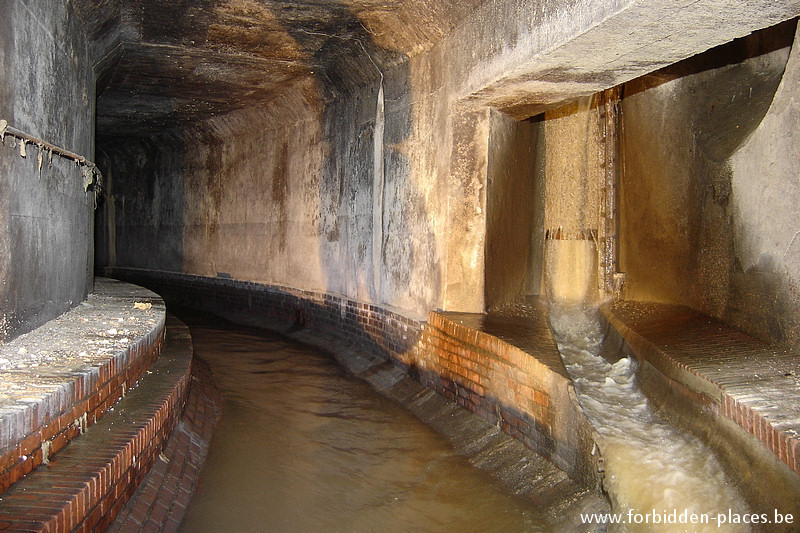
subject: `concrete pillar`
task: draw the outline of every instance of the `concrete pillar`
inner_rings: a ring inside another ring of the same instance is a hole
[[[540,170],[544,158],[537,158],[537,151],[543,129],[541,121],[528,120],[518,121],[498,111],[491,111],[491,128],[488,146],[488,172],[485,252],[485,304],[488,310],[521,300],[529,294],[540,294],[541,276],[543,198],[538,189],[543,182]],[[538,155],[543,155],[543,149]]]
[[[486,185],[488,166],[488,141],[490,126],[490,109],[484,108],[476,111],[455,112],[452,121],[453,135],[451,165],[451,178],[448,185],[447,232],[447,265],[445,279],[445,308],[452,311],[479,312],[484,311],[484,272],[486,217]]]

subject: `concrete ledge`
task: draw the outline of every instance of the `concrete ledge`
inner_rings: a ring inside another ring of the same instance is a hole
[[[0,347],[0,492],[4,491],[38,466],[49,461],[50,457],[97,421],[133,386],[159,354],[164,339],[165,309],[163,302],[156,294],[141,288],[111,280],[97,279],[95,292],[82,304],[58,318]],[[150,305],[149,309],[134,309],[136,302]]]
[[[109,525],[158,457],[167,438],[176,424],[186,398],[192,354],[191,339],[185,326],[171,317],[162,354],[149,368],[147,377],[129,391],[106,415],[52,459],[49,464],[28,475],[3,494],[0,504],[0,529],[12,531],[86,531],[103,530]]]
[[[800,414],[800,357],[785,348],[769,345],[731,328],[718,320],[686,307],[652,303],[620,302],[600,308],[608,327],[604,346],[608,356],[632,355],[639,363],[638,377],[645,392],[675,424],[691,431],[714,448],[754,509],[771,513],[775,509],[800,514]]]

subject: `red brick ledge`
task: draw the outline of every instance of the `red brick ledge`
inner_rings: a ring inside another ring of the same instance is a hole
[[[202,465],[206,457],[214,426],[220,415],[221,397],[213,382],[210,369],[204,361],[194,358],[192,365],[192,378],[189,395],[182,417],[161,455],[142,483],[108,530],[109,533],[137,533],[143,531],[157,531],[167,533],[177,531],[196,486]]]
[[[415,363],[422,383],[465,408],[477,414],[552,462],[576,481],[585,486],[594,487],[600,484],[598,457],[594,454],[595,442],[594,429],[579,407],[572,384],[566,374],[546,319],[546,313],[542,311],[528,321],[527,337],[535,337],[539,340],[525,349],[476,328],[472,314],[431,312],[424,328]],[[551,366],[543,362],[555,360],[560,364]]]
[[[114,354],[91,357],[85,360],[82,366],[75,368],[66,367],[52,370],[45,368],[28,368],[22,371],[5,371],[2,376],[37,388],[37,393],[0,405],[0,494],[5,491],[60,450],[72,439],[80,435],[97,421],[137,382],[161,351],[164,339],[165,311],[163,301],[154,293],[143,288],[111,280],[97,280],[96,292],[112,301],[118,306],[133,306],[135,299],[151,303],[152,308],[146,312],[156,314],[157,318],[154,328]],[[27,335],[36,335],[37,329]]]
[[[31,473],[4,493],[0,502],[0,531],[88,531],[103,530],[110,525],[124,504],[133,494],[138,484],[157,459],[183,408],[188,390],[192,352],[191,341],[187,327],[171,318],[163,353],[150,368],[146,377],[135,387],[105,416],[51,460],[48,466]]]
[[[686,307],[651,303],[622,302],[601,308],[610,326],[619,333],[637,357],[646,361],[667,378],[687,389],[687,397],[732,421],[756,439],[778,459],[796,473],[800,475],[800,390],[797,379],[800,375],[800,357],[783,348],[766,344],[726,325],[718,320]]]

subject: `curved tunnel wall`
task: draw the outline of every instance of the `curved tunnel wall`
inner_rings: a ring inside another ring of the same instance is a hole
[[[346,334],[363,335],[362,324],[374,328],[402,363],[403,343],[385,331],[386,309],[395,307],[421,315],[433,308],[482,311],[486,304],[504,303],[537,284],[535,270],[543,268],[535,248],[545,246],[541,235],[548,208],[566,222],[582,207],[571,205],[558,212],[546,201],[556,197],[560,169],[568,173],[570,158],[557,148],[566,137],[591,138],[580,152],[593,158],[586,179],[598,180],[602,163],[591,148],[599,147],[603,131],[587,135],[586,122],[601,119],[590,105],[575,119],[566,109],[544,110],[543,126],[537,130],[545,138],[504,170],[505,149],[535,140],[481,103],[482,90],[464,98],[466,80],[453,69],[442,69],[454,53],[452,40],[396,64],[331,100],[316,86],[303,95],[306,115],[278,125],[265,119],[256,108],[211,119],[149,140],[130,140],[142,147],[132,159],[130,149],[104,144],[108,165],[116,170],[105,216],[109,266],[173,271],[164,277],[197,278],[224,287],[241,283],[254,290],[204,303],[228,312],[264,304],[258,302],[262,286],[285,286],[284,321],[301,323],[310,317],[297,314],[297,294],[318,303],[323,316],[309,319]],[[799,306],[793,292],[780,289],[785,305],[765,309],[754,305],[777,293],[759,293],[759,273],[749,270],[736,285],[741,223],[756,220],[750,236],[767,227],[737,206],[735,198],[753,206],[753,196],[737,195],[736,187],[759,182],[766,189],[778,184],[793,199],[792,173],[763,171],[764,180],[748,180],[746,166],[763,153],[766,139],[792,130],[795,67],[785,43],[758,43],[764,33],[623,86],[621,108],[620,270],[626,275],[625,298],[681,303],[713,314],[771,341],[790,341]],[[537,166],[533,192],[543,214],[523,203],[521,211],[538,228],[513,234],[511,239],[525,249],[509,256],[516,263],[539,261],[530,271],[497,278],[499,291],[483,276],[509,249],[501,245],[499,258],[491,247],[502,240],[507,219],[491,219],[509,205],[508,193],[529,177],[519,165]],[[135,217],[148,231],[128,232],[125,226],[134,216],[118,210],[119,203],[133,202]],[[481,408],[469,388],[441,385],[443,391]],[[173,246],[155,249],[148,258],[146,242],[164,230]],[[781,153],[770,152],[773,165],[785,169],[795,145],[787,143]],[[537,428],[509,415],[508,428]],[[758,320],[778,317],[778,330],[762,327]],[[563,457],[585,456],[587,437],[579,443],[581,452]],[[588,83],[571,95],[602,88]],[[160,186],[167,173],[180,184]],[[790,208],[776,217],[796,220]],[[600,208],[588,226],[599,225]],[[492,198],[492,184],[505,194]],[[790,260],[794,238],[785,243]],[[545,162],[537,161],[534,151],[544,152]],[[202,288],[191,298],[204,299]]]
[[[30,330],[57,316],[83,300],[92,286],[93,269],[92,211],[94,207],[94,192],[84,190],[82,171],[73,162],[48,153],[40,153],[36,146],[27,144],[23,158],[20,143],[5,135],[0,147],[0,311],[0,342]],[[12,127],[92,160],[94,155],[94,119],[95,99],[94,74],[85,31],[71,4],[55,0],[30,2],[17,1],[4,5],[0,28],[0,117]]]
[[[800,298],[798,292],[797,220],[800,201],[796,163],[799,155],[795,135],[800,115],[797,108],[800,51],[793,21],[683,62],[624,86],[621,104],[621,149],[623,164],[620,180],[620,268],[626,275],[625,297],[629,299],[683,304],[715,316],[763,340],[797,345],[800,340]]]
[[[448,105],[449,80],[433,74],[444,57],[436,46],[425,55],[409,58],[379,79],[355,89],[340,100],[309,105],[308,116],[282,126],[260,122],[257,110],[249,109],[144,142],[133,140],[133,148],[105,144],[104,153],[113,175],[103,217],[115,239],[105,242],[109,267],[167,271],[164,276],[195,276],[225,285],[227,277],[258,286],[289,287],[286,320],[295,320],[295,293],[306,293],[312,302],[334,293],[330,304],[343,314],[399,308],[422,317],[432,308],[481,311],[487,303],[508,303],[541,283],[543,232],[548,208],[566,221],[577,206],[551,210],[560,169],[569,169],[569,158],[556,148],[565,135],[592,138],[581,154],[602,148],[602,129],[585,130],[588,122],[602,119],[598,106],[586,106],[578,120],[563,109],[545,112],[540,124],[525,131],[497,112]],[[764,271],[736,271],[742,264],[742,237],[775,227],[745,213],[741,205],[764,205],[758,194],[739,194],[737,187],[753,186],[794,197],[792,168],[796,144],[782,139],[783,152],[767,151],[763,146],[793,130],[797,46],[788,57],[795,25],[791,22],[624,85],[620,102],[620,270],[627,276],[623,294],[628,299],[682,303],[770,341],[791,342],[800,304],[790,285],[777,291],[759,291]],[[499,257],[491,252],[513,222],[502,212],[515,188],[531,176],[519,166],[535,166],[531,191],[536,209],[520,201],[529,230],[509,234],[522,253],[501,246]],[[483,269],[503,261],[504,255],[531,270],[497,278],[496,302],[483,292]],[[791,205],[774,211],[775,220],[796,221]],[[746,167],[761,159],[768,168],[755,179]],[[792,267],[794,238],[789,232],[784,266]],[[594,159],[585,179],[598,179],[603,162]],[[515,162],[507,148],[533,142]],[[238,307],[253,301],[222,299],[214,305]],[[163,231],[169,247],[147,247]],[[148,229],[136,232],[126,229],[133,219]],[[424,142],[441,134],[450,144]],[[330,318],[327,328],[339,328],[341,320]],[[591,224],[602,216],[598,207]],[[757,153],[771,154],[767,162]],[[136,207],[120,211],[120,204]]]
[[[611,57],[591,57],[616,67],[599,74],[581,50],[602,41],[614,42],[616,47],[596,49],[613,56],[629,49],[619,27],[662,16],[644,6],[570,6],[577,18],[566,24],[559,11],[540,13],[525,2],[509,1],[494,9],[485,4],[435,44],[407,56],[380,45],[377,37],[359,34],[354,42],[347,41],[348,58],[327,63],[326,76],[341,66],[344,70],[329,81],[323,77],[288,84],[271,109],[245,105],[233,113],[181,124],[148,138],[107,134],[99,140],[113,180],[102,225],[109,227],[97,248],[110,248],[98,255],[101,264],[155,268],[205,275],[228,274],[243,279],[339,293],[355,298],[424,313],[433,308],[478,312],[493,302],[486,298],[487,186],[493,158],[502,148],[490,143],[493,104],[518,119],[575,96],[589,95],[731,38],[788,14],[765,9],[756,23],[717,25],[702,43],[692,41],[670,50],[635,49],[651,58],[634,66],[616,65]],[[156,249],[150,257],[142,245],[153,240],[151,229],[127,233],[126,217],[150,228],[159,226],[171,233],[166,239],[173,249]],[[152,175],[153,170],[171,174],[175,184],[155,187],[167,177]],[[334,82],[346,72],[359,74],[345,83]],[[125,206],[136,205],[135,215],[120,211],[124,195]],[[514,279],[512,290],[535,281]],[[464,43],[474,44],[475,54],[464,54]],[[126,146],[140,146],[134,158]],[[580,77],[572,70],[589,69]],[[301,47],[305,35],[294,38]],[[561,69],[545,67],[555,61]]]
[[[343,294],[362,300],[390,304],[424,314],[440,298],[441,272],[436,224],[446,203],[436,183],[418,183],[411,168],[412,161],[401,146],[410,134],[410,102],[406,90],[399,91],[406,66],[400,66],[395,89],[386,88],[385,129],[382,140],[377,138],[379,83],[364,86],[359,93],[321,108],[313,107],[305,119],[273,129],[261,127],[258,109],[220,118],[180,132],[166,132],[155,138],[105,142],[101,145],[101,164],[107,169],[108,193],[101,202],[98,217],[98,265],[131,266],[214,276],[220,273],[242,279]],[[376,176],[376,143],[384,164]]]

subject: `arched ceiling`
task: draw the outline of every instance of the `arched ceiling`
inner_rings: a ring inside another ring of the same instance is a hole
[[[293,91],[306,91],[312,86],[320,88],[319,98],[329,98],[379,76],[378,71],[436,43],[484,0],[410,0],[391,2],[383,0],[81,0],[76,3],[91,40],[97,78],[97,136],[143,135],[247,107],[269,104]]]

